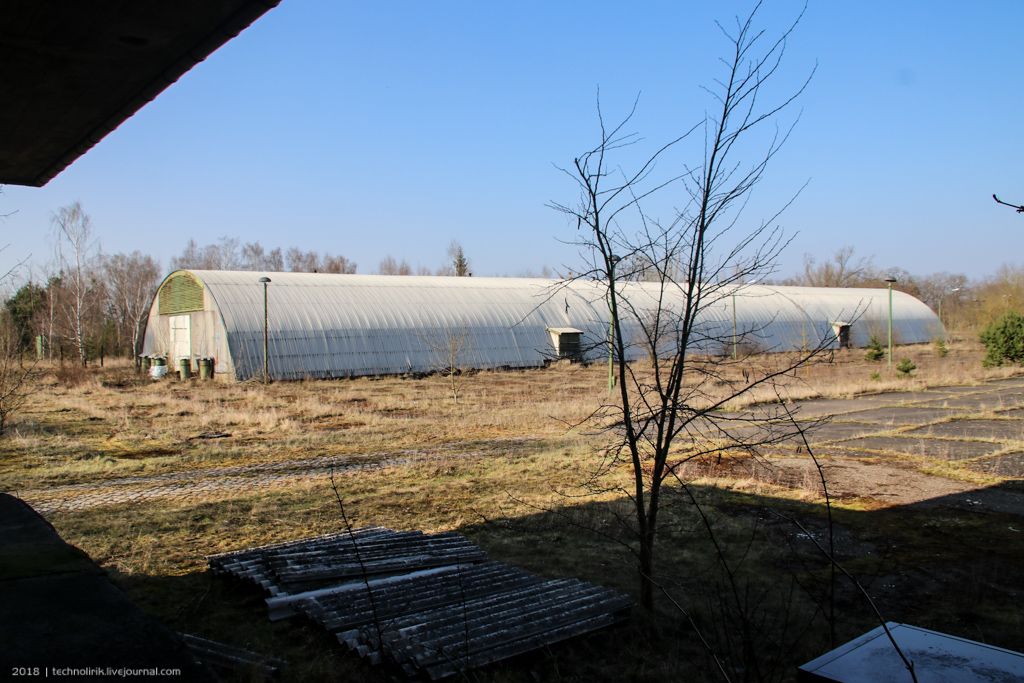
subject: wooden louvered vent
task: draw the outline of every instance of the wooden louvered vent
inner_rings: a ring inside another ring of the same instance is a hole
[[[164,283],[159,292],[159,314],[164,315],[173,315],[193,311],[204,310],[203,286],[195,277],[188,273],[183,272],[172,276]]]

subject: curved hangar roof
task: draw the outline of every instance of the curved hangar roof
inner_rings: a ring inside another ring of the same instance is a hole
[[[600,282],[579,281],[566,285],[542,279],[282,273],[265,273],[272,280],[268,286],[269,373],[276,379],[366,375],[429,371],[443,366],[448,355],[456,352],[459,366],[479,368],[539,366],[556,355],[552,336],[565,331],[581,331],[583,355],[596,359],[605,354],[609,314]],[[871,335],[886,337],[889,290],[742,285],[716,294],[716,301],[701,313],[702,340],[694,344],[704,351],[728,352],[735,315],[737,333],[762,350],[787,350],[812,347],[824,339],[834,345],[839,324],[850,324],[850,343],[863,347]],[[214,322],[192,327],[193,355],[202,355],[196,335],[215,335],[230,358],[218,358],[218,367],[242,380],[263,374],[263,289],[260,271],[175,271],[162,283],[153,306],[146,343],[146,353],[171,353],[159,328],[176,309],[168,304],[177,286],[190,282],[198,299],[180,310],[206,311]],[[893,291],[894,333],[900,343],[926,342],[944,333],[938,318],[925,304],[905,293]],[[656,285],[628,282],[623,295],[641,315],[654,307]],[[639,335],[638,321],[626,319],[624,336]],[[681,292],[668,292],[666,307],[682,301]],[[645,355],[640,347],[632,347],[636,358]],[[211,340],[204,348],[219,346]]]

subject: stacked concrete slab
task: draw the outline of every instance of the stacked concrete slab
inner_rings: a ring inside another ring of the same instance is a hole
[[[481,549],[455,533],[429,535],[418,532],[400,532],[373,527],[209,557],[211,569],[253,582],[270,595],[267,601],[272,620],[301,614],[333,633],[342,644],[375,663],[385,664],[410,676],[443,678],[612,625],[625,617],[632,603],[626,595],[575,579],[546,579],[503,563],[489,560]]]

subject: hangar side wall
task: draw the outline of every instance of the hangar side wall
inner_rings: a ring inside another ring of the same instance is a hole
[[[605,284],[594,281],[563,283],[535,279],[414,277],[286,273],[271,273],[267,294],[269,364],[272,378],[291,379],[424,372],[445,368],[453,346],[460,368],[536,367],[557,356],[548,330],[554,328],[580,329],[584,360],[606,359],[609,318]],[[706,285],[704,302],[690,347],[697,352],[728,354],[735,334],[743,345],[767,352],[837,346],[836,326],[848,325],[852,346],[865,346],[871,336],[886,338],[889,292],[884,289],[836,289],[755,285],[726,286]],[[222,271],[177,271],[166,279],[202,283],[205,294],[204,310],[192,313],[192,356],[214,355],[221,376],[230,372],[239,381],[262,375],[264,307],[261,273]],[[671,285],[663,292],[653,283],[628,282],[620,288],[623,332],[630,360],[647,357],[641,320],[649,321],[659,306],[670,314],[684,310],[686,285]],[[935,314],[915,297],[893,291],[894,336],[898,343],[924,343],[944,334]],[[146,352],[170,353],[169,317],[156,313],[156,301],[147,331]],[[660,353],[673,352],[675,337],[666,333]]]

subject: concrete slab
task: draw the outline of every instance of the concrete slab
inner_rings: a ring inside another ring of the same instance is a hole
[[[916,403],[929,398],[930,396],[927,392],[921,391],[904,391],[902,392],[890,392],[860,396],[859,398],[873,401],[877,405],[897,405],[911,403]]]
[[[935,683],[992,683],[1024,680],[1024,654],[905,624],[888,622],[886,626],[904,654],[913,663],[917,680]],[[797,680],[802,683],[895,683],[912,679],[905,665],[881,626],[798,668]]]
[[[937,438],[912,438],[896,436],[867,436],[839,442],[835,446],[858,450],[880,451],[898,454],[949,460],[963,460],[988,455],[1002,448],[1000,444]]]
[[[972,438],[999,441],[1017,441],[1024,440],[1024,420],[1010,419],[971,419],[935,424],[916,428],[904,433],[911,435],[922,435],[937,436],[949,438]]]
[[[0,644],[0,671],[38,670],[36,677],[59,677],[69,680],[109,680],[138,677],[117,675],[116,670],[176,671],[175,680],[212,681],[209,672],[195,661],[184,644],[174,633],[138,609],[84,553],[63,541],[52,527],[23,501],[7,494],[0,494]],[[112,673],[95,675],[60,673],[68,668],[93,671],[110,669]]]
[[[987,385],[993,385],[999,387],[1024,387],[1024,376],[1017,376],[1008,378],[991,380],[985,383]]]
[[[994,392],[980,392],[976,394],[938,398],[922,402],[920,405],[942,407],[953,409],[962,409],[977,412],[988,410],[995,410],[1015,407],[1024,405],[1024,394],[992,391]]]
[[[811,429],[808,433],[808,441],[813,444],[842,440],[879,431],[882,429],[877,425],[855,422],[835,421],[825,423]]]
[[[879,405],[878,400],[873,397],[858,397],[849,399],[814,399],[795,402],[791,407],[795,416],[801,419],[829,416],[873,408]]]
[[[949,385],[947,386],[937,386],[929,387],[924,393],[966,394],[982,391],[987,391],[991,389],[988,385]]]
[[[1024,477],[1024,452],[1015,452],[983,458],[966,464],[970,469],[989,474],[1006,477]]]
[[[898,426],[919,425],[937,421],[963,414],[963,411],[936,407],[902,406],[888,406],[838,415],[833,419],[837,422],[854,421],[872,423],[875,427],[875,431]]]

